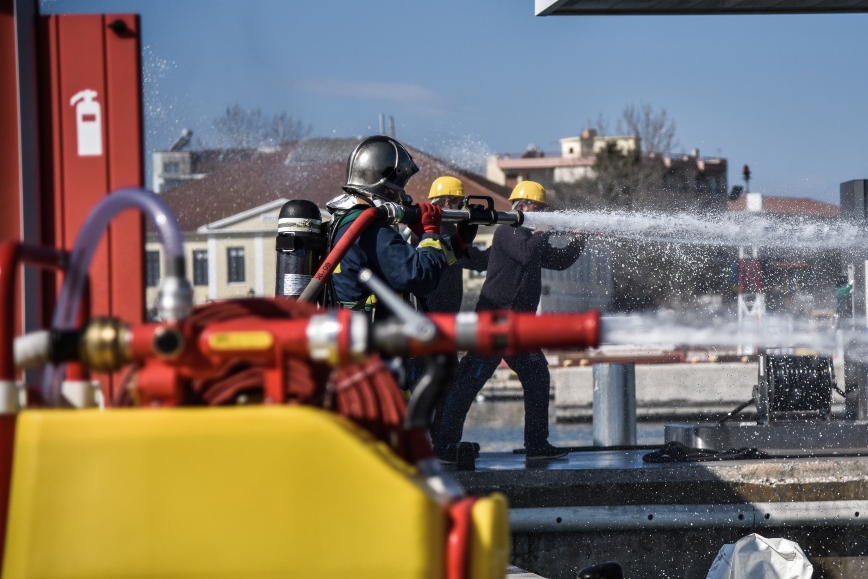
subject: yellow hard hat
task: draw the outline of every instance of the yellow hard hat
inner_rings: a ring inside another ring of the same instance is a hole
[[[548,205],[546,199],[546,192],[543,186],[536,182],[532,181],[522,181],[514,188],[508,200],[511,202],[522,200],[527,200],[544,205]]]
[[[433,182],[427,199],[432,199],[442,197],[464,197],[464,187],[462,182],[457,178],[450,176],[441,176]]]

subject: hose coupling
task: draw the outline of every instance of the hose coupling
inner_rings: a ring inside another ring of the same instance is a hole
[[[111,372],[116,371],[131,361],[130,346],[131,334],[129,326],[114,318],[102,317],[93,319],[85,328],[79,343],[79,360],[90,369],[102,372]]]
[[[186,319],[191,314],[193,306],[193,288],[185,276],[169,275],[163,279],[158,290],[157,303],[158,316],[161,321],[178,321]]]
[[[377,207],[377,215],[378,219],[392,225],[403,222],[405,218],[405,208],[395,203],[386,202]]]
[[[345,310],[338,310],[312,316],[307,327],[307,337],[311,360],[322,362],[334,367],[351,362],[358,362],[364,359],[368,351],[368,333],[370,322],[369,317],[360,312]]]

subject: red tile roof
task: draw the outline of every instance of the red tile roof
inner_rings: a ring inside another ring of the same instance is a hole
[[[310,154],[311,147],[305,142],[289,145],[273,153],[261,154],[252,159],[233,163],[213,172],[198,180],[187,182],[161,194],[178,218],[183,231],[194,231],[202,226],[280,198],[293,199],[309,199],[324,208],[326,202],[340,194],[346,171],[346,158],[358,139],[311,139],[309,143],[322,146],[320,154]],[[421,171],[409,181],[406,191],[417,201],[425,201],[431,184],[438,176],[451,175],[463,179],[466,195],[484,195],[493,197],[497,210],[509,210],[511,204],[507,200],[510,190],[473,173],[453,167],[425,153],[408,147]],[[300,154],[301,162],[295,162],[292,155],[297,150]]]
[[[763,212],[774,215],[787,216],[796,216],[822,218],[840,218],[840,208],[835,205],[807,198],[797,198],[770,196],[763,196]],[[728,211],[746,211],[746,199],[742,195],[738,200],[728,202]]]

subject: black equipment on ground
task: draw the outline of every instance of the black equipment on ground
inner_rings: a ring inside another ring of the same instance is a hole
[[[278,219],[278,234],[276,238],[276,296],[284,298],[298,298],[306,287],[324,259],[327,247],[327,238],[319,209],[313,202],[305,200],[290,200],[282,206]]]
[[[616,562],[607,562],[583,568],[578,573],[577,579],[624,579],[622,567]]]
[[[832,358],[818,356],[772,355],[761,355],[759,361],[759,369],[758,384],[755,388],[754,397],[756,401],[759,423],[787,420],[799,420],[810,419],[829,420],[831,416],[831,401],[832,391],[836,386]]]

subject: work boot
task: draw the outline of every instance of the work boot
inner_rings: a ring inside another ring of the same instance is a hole
[[[455,463],[457,459],[457,446],[451,445],[444,450],[445,451],[436,452],[437,456],[443,462],[450,463]],[[479,458],[480,452],[480,444],[476,442],[467,442],[458,444],[470,445],[473,450],[473,459]]]
[[[446,447],[442,449],[435,449],[435,453],[438,459],[442,462],[448,464],[455,464],[457,460],[457,448],[455,444],[451,444]]]
[[[578,574],[578,579],[624,579],[622,567],[616,562],[608,562],[587,567],[580,570]]]
[[[562,458],[568,455],[569,451],[565,449],[557,448],[546,442],[544,445],[536,447],[530,447],[526,449],[526,460],[541,460]]]

